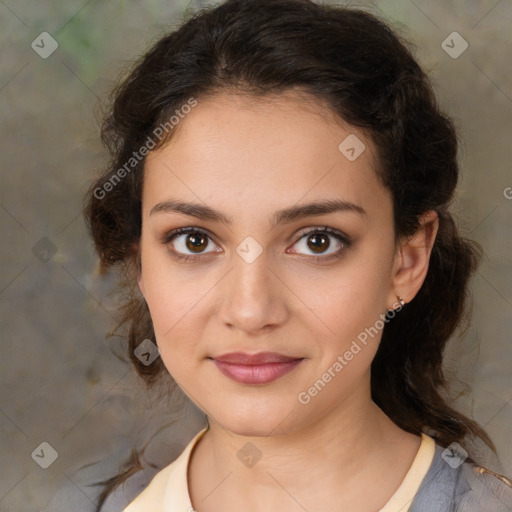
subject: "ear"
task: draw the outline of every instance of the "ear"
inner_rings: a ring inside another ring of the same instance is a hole
[[[437,212],[430,210],[421,216],[419,223],[419,227],[412,237],[408,237],[401,241],[398,247],[393,268],[392,287],[387,303],[396,305],[397,295],[403,298],[406,303],[411,301],[419,291],[427,275],[432,248],[434,244],[438,230],[439,224],[439,220]],[[389,309],[395,309],[394,306]]]

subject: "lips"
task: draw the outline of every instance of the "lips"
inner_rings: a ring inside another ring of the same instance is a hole
[[[248,354],[240,352],[230,353],[212,358],[218,361],[231,364],[246,365],[268,364],[275,363],[288,363],[300,359],[283,355],[278,353],[268,352],[263,352],[255,354]]]
[[[250,354],[238,352],[225,354],[211,358],[219,370],[228,377],[240,383],[251,384],[265,384],[273,381],[285,375],[297,367],[303,360],[303,358],[296,358],[277,353],[269,352],[263,352],[255,354]]]

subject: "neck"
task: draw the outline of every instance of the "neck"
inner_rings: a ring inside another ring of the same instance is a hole
[[[199,512],[217,509],[215,507],[207,508],[205,503],[227,499],[232,503],[262,503],[262,496],[268,497],[268,504],[281,499],[286,510],[286,495],[300,496],[317,510],[318,498],[313,497],[314,492],[308,494],[305,490],[314,487],[321,498],[329,494],[343,496],[346,504],[357,504],[362,495],[368,503],[368,491],[364,492],[365,483],[371,478],[377,483],[382,479],[382,475],[397,467],[397,456],[402,456],[403,465],[394,480],[383,486],[382,497],[378,492],[374,494],[377,507],[383,505],[396,489],[410,466],[419,446],[419,438],[405,432],[396,426],[371,399],[368,386],[330,410],[325,416],[296,431],[281,433],[274,432],[266,437],[252,437],[232,432],[210,419],[210,427],[196,447],[192,456],[190,473],[194,475],[191,488],[193,498],[200,498],[197,504]],[[212,497],[204,500],[209,488]],[[225,478],[227,485],[218,486]],[[311,510],[304,502],[306,509]]]

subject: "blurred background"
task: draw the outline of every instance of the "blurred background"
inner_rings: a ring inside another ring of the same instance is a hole
[[[123,354],[123,339],[105,337],[115,326],[115,280],[97,278],[97,261],[81,213],[83,195],[107,157],[99,141],[98,110],[118,76],[160,36],[180,25],[184,15],[213,2],[182,0],[121,1],[79,0],[35,2],[24,0],[0,0],[0,92],[1,146],[0,228],[2,234],[0,288],[1,314],[0,403],[0,512],[93,510],[101,488],[92,484],[115,474],[134,446],[141,447],[150,440],[147,456],[153,462],[172,460],[204,424],[202,413],[178,392],[163,400],[145,390],[128,363],[115,354]],[[501,462],[481,449],[480,462],[499,472],[512,476],[512,342],[512,248],[511,235],[512,205],[512,72],[511,46],[512,4],[511,0],[395,1],[350,2],[381,16],[416,45],[416,55],[434,81],[443,108],[454,118],[462,139],[460,158],[464,174],[454,206],[464,235],[481,243],[487,255],[472,285],[474,318],[463,339],[454,339],[446,353],[446,371],[455,382],[451,393],[459,409],[475,418],[487,430],[497,447]]]

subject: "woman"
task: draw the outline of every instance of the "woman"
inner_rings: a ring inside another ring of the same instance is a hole
[[[85,215],[104,268],[117,265],[126,271],[130,300],[124,309],[129,331],[130,356],[139,374],[151,384],[168,371],[183,391],[206,415],[208,427],[197,434],[178,458],[145,482],[143,473],[128,470],[111,482],[102,497],[103,510],[147,511],[316,510],[337,510],[390,512],[512,510],[512,482],[473,463],[468,442],[479,437],[493,449],[490,438],[475,422],[454,410],[443,397],[442,351],[466,312],[467,285],[480,260],[477,245],[460,237],[448,208],[458,180],[457,141],[452,122],[438,109],[429,81],[404,44],[383,22],[362,11],[299,0],[230,0],[201,12],[155,44],[118,88],[110,117],[105,120],[103,137],[112,154],[112,164],[90,189]]]

